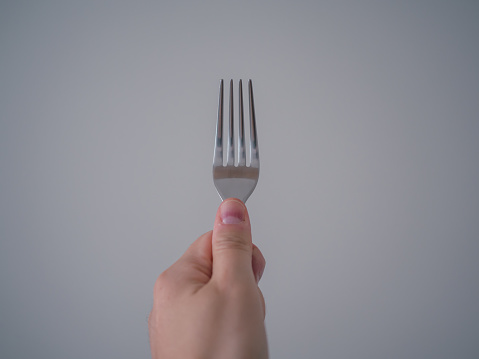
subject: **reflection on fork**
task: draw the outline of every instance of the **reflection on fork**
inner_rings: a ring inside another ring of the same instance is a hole
[[[239,116],[237,146],[237,155],[236,157],[234,142],[234,117],[233,94],[233,80],[230,81],[229,112],[229,126],[228,147],[226,153],[226,165],[224,165],[223,144],[223,80],[220,81],[218,114],[214,152],[213,165],[213,180],[217,190],[222,200],[232,197],[238,198],[245,203],[255,188],[259,177],[259,157],[252,84],[250,79],[248,83],[250,123],[249,158],[249,165],[247,165],[246,158],[244,126],[243,103],[242,80],[239,81]]]

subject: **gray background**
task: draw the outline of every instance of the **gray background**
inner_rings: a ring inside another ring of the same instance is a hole
[[[219,200],[212,183],[211,170],[219,78],[254,80],[261,163],[260,183],[248,202],[255,240],[268,261],[261,285],[267,302],[267,327],[272,358],[479,358],[479,164],[479,4],[475,1],[129,1],[3,1],[0,5],[0,352],[1,358],[149,358],[147,318],[152,302],[152,288],[157,275],[175,261],[193,240],[211,228]]]

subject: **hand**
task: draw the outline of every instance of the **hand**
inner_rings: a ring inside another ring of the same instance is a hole
[[[252,244],[250,221],[245,205],[239,199],[227,199],[220,206],[217,213],[213,230],[199,237],[187,250],[180,259],[158,277],[154,289],[154,304],[148,320],[152,359],[187,359],[191,358],[226,359],[246,358],[251,359],[268,358],[267,342],[264,323],[265,313],[265,303],[261,292],[257,284],[265,267],[265,261],[259,249]]]

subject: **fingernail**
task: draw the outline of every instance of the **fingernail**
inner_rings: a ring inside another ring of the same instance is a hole
[[[262,277],[265,268],[266,262],[261,252],[257,247],[253,245],[252,267],[255,275],[256,283],[258,284]]]
[[[245,205],[238,200],[227,200],[222,203],[220,208],[220,212],[221,218],[223,224],[237,224],[245,221]]]

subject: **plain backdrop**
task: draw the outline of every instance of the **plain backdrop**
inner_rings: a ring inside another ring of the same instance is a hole
[[[219,201],[211,175],[219,79],[253,80],[261,162],[260,182],[247,203],[252,221],[254,242],[261,248],[268,263],[261,284],[267,302],[267,327],[271,358],[440,359],[479,358],[479,3],[475,1],[87,1],[0,1],[0,358],[149,358],[147,323],[155,278],[181,255],[192,241],[211,228]]]

